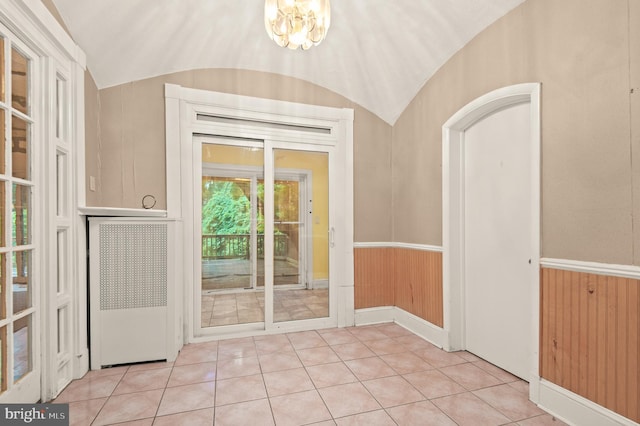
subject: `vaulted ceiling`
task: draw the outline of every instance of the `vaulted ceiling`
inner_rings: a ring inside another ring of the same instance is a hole
[[[368,109],[392,125],[428,79],[458,50],[485,28],[525,0],[335,0],[331,1],[332,21],[326,40],[307,51],[294,51],[279,47],[267,36],[263,22],[264,0],[53,0],[70,32],[87,56],[88,67],[100,89],[128,82],[178,71],[205,68],[234,68],[277,73],[306,80],[338,93]]]

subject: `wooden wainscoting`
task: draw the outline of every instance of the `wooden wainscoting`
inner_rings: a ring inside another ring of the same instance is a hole
[[[438,252],[403,248],[396,248],[394,253],[395,263],[395,306],[426,320],[439,327],[443,327],[442,253]]]
[[[540,371],[541,377],[588,399],[636,422],[640,422],[640,370],[639,366],[640,344],[640,318],[638,313],[640,309],[640,280],[545,268],[541,268],[541,316]]]
[[[354,286],[355,308],[359,309],[386,306],[394,306],[394,271],[393,252],[394,248],[388,247],[354,248]]]
[[[396,306],[423,319],[439,327],[443,326],[442,260],[442,253],[433,251],[393,247],[368,247],[354,249],[355,269],[355,305],[356,309],[386,306]]]

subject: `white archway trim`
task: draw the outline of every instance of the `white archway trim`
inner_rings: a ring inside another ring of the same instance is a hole
[[[457,350],[464,349],[464,277],[462,257],[464,250],[464,208],[463,141],[465,130],[481,119],[492,113],[516,104],[530,103],[530,144],[532,177],[531,182],[532,227],[531,292],[532,319],[531,323],[532,355],[530,396],[533,401],[537,401],[539,377],[538,367],[539,351],[539,304],[540,222],[540,99],[541,83],[524,83],[495,90],[476,99],[465,106],[452,116],[443,126],[443,165],[443,293],[445,341],[443,345],[446,350]]]

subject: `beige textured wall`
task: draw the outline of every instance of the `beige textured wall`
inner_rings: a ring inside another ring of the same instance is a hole
[[[101,166],[100,155],[100,132],[99,119],[100,110],[99,93],[93,77],[87,69],[84,79],[85,101],[85,168],[86,196],[86,206],[101,206],[101,190],[100,173]],[[96,185],[94,192],[89,189],[91,176],[95,179]]]
[[[218,69],[207,69],[181,72],[129,83],[101,90],[99,94],[100,110],[100,134],[98,154],[101,161],[100,175],[101,183],[99,198],[93,200],[103,206],[137,208],[141,207],[141,199],[146,194],[153,194],[158,201],[157,208],[166,208],[165,180],[164,83],[178,84],[187,87],[324,106],[353,108],[355,112],[354,126],[355,241],[391,241],[391,126],[367,110],[337,94],[308,82],[280,75],[242,70]]]
[[[490,26],[450,59],[424,86],[393,127],[393,229],[395,241],[440,245],[442,241],[441,127],[450,116],[470,101],[494,89],[522,82],[542,82],[542,256],[625,264],[640,263],[640,230],[632,224],[640,218],[640,157],[632,165],[630,152],[640,156],[639,125],[639,89],[630,95],[630,80],[638,87],[640,5],[636,0],[529,0]]]

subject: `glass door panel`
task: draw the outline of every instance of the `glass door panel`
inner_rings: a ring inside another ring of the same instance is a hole
[[[202,143],[201,231],[201,328],[207,327],[264,322],[264,291],[257,286],[259,272],[264,270],[264,258],[259,235],[264,233],[264,216],[260,214],[258,177],[263,175],[263,149],[219,144]]]
[[[19,43],[8,39],[5,34],[0,39],[0,56],[4,58],[0,72],[0,247],[0,371],[0,402],[12,401],[35,402],[40,398],[41,369],[40,342],[41,307],[36,303],[41,290],[39,276],[34,265],[41,264],[38,242],[33,231],[33,222],[39,218],[40,199],[35,197],[37,184],[34,178],[33,159],[34,143],[39,142],[34,137],[35,117],[32,113],[33,97],[33,55]]]
[[[299,258],[304,252],[300,250],[299,229],[302,223],[305,209],[300,207],[299,202],[300,183],[296,175],[288,179],[278,178],[274,181],[274,195],[276,199],[274,206],[275,210],[274,231],[274,285],[284,288],[286,286],[290,287],[294,286],[302,288],[307,284],[303,273],[304,267],[304,259]],[[258,182],[258,205],[260,216],[264,221],[264,182],[261,178]],[[258,233],[259,252],[262,257],[264,251],[264,228]],[[264,286],[264,269],[259,269],[258,274],[258,286]]]
[[[273,154],[275,174],[273,200],[274,222],[273,273],[274,290],[273,299],[273,321],[277,322],[329,317],[329,188],[328,171],[329,157],[328,153],[275,149]]]

